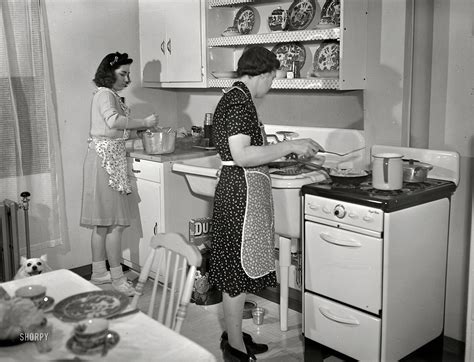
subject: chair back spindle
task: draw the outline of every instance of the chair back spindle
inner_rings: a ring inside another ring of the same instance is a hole
[[[194,282],[195,273],[197,269],[201,264],[202,258],[201,254],[196,246],[188,242],[182,235],[175,233],[166,233],[153,236],[150,242],[151,251],[143,267],[136,287],[136,291],[131,304],[133,309],[137,307],[145,285],[149,277],[157,253],[159,257],[156,275],[153,284],[152,294],[150,300],[147,314],[172,329],[179,332],[186,317],[187,313],[187,307],[190,301]]]

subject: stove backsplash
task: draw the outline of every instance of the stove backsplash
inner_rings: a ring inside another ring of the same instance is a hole
[[[267,125],[264,126],[267,134],[275,134],[279,131],[288,131],[297,133],[299,138],[312,138],[322,146],[325,150],[342,153],[365,147],[365,138],[364,131],[347,129],[291,126],[277,125]],[[324,155],[325,159],[324,165],[327,167],[352,168],[357,169],[368,169],[369,163],[366,159],[366,150],[361,150],[352,154],[344,156],[340,156],[322,153],[319,155]],[[277,136],[281,140],[282,136]]]

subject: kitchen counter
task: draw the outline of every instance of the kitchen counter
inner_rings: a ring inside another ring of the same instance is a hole
[[[198,148],[193,147],[188,144],[184,144],[180,139],[177,139],[175,150],[173,153],[152,155],[151,154],[147,154],[145,150],[136,150],[128,152],[128,156],[136,158],[158,162],[168,162],[186,159],[210,156],[218,153],[216,150],[209,150]]]

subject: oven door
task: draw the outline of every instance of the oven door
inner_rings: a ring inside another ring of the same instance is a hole
[[[380,315],[382,295],[382,248],[383,244],[382,239],[361,234],[313,222],[305,221],[305,243],[304,248],[305,289],[310,291],[378,315]]]

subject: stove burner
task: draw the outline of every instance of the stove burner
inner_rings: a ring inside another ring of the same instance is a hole
[[[404,182],[402,188],[398,190],[380,190],[373,187],[372,180],[367,180],[357,185],[342,183],[334,183],[322,182],[303,186],[303,192],[337,199],[381,208],[386,211],[390,212],[432,200],[450,196],[456,187],[454,183],[446,180],[432,179],[427,179],[426,182],[414,183],[408,183]]]

